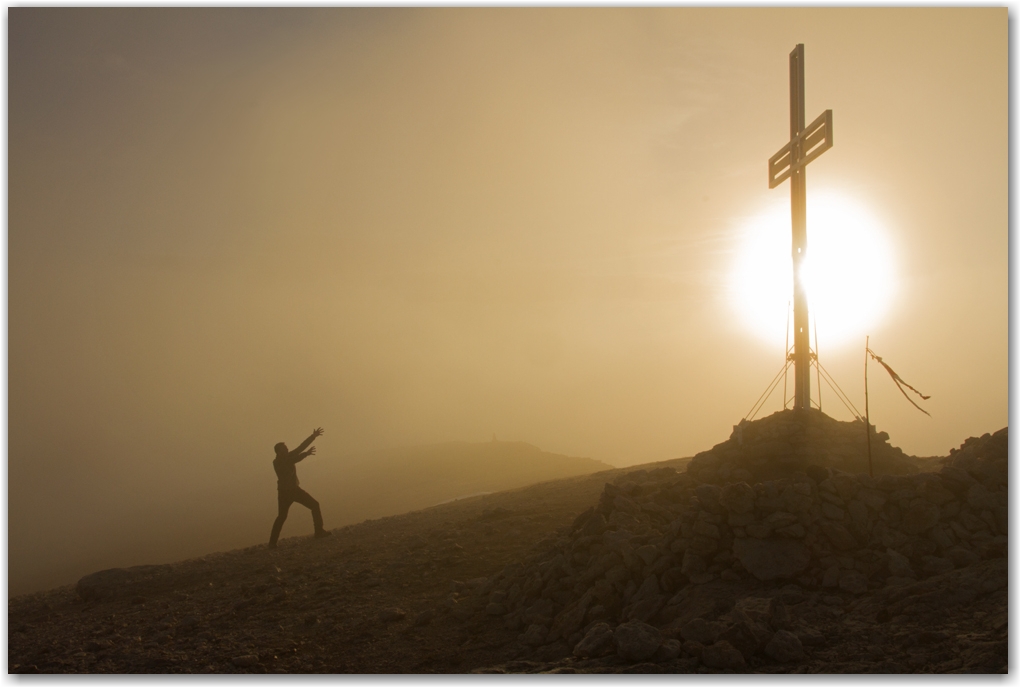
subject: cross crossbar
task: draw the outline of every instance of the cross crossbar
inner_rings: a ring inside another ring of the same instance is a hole
[[[805,166],[833,146],[832,109],[824,111],[820,116],[769,159],[769,189],[774,188],[791,176],[796,170]],[[792,160],[792,153],[794,146],[800,143],[800,155],[798,160]]]

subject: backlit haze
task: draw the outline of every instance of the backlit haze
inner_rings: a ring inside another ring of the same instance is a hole
[[[807,167],[809,251],[819,285],[812,297],[822,363],[862,411],[864,341],[930,399],[928,418],[910,406],[880,368],[871,366],[871,420],[910,455],[944,455],[964,440],[1007,425],[1007,9],[987,9],[71,9],[11,8],[8,12],[8,569],[11,594],[62,584],[101,567],[158,562],[264,542],[276,513],[273,444],[295,445],[321,424],[318,454],[299,465],[300,482],[321,502],[327,528],[340,506],[315,488],[321,470],[369,451],[445,441],[524,441],[551,452],[622,466],[692,455],[726,439],[782,365],[789,276],[789,182],[769,191],[766,161],[789,140],[788,54],[805,43],[807,121],[832,108],[835,146]],[[264,531],[214,540],[201,523],[224,523],[242,512],[265,518]],[[283,536],[307,530],[307,511],[294,507]],[[843,421],[852,417],[823,387],[823,411]],[[778,393],[758,416],[783,407]]]

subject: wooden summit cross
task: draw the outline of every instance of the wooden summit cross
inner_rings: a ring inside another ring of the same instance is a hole
[[[827,110],[805,128],[804,67],[804,45],[799,43],[790,55],[790,141],[769,159],[769,188],[774,188],[790,177],[791,184],[792,248],[794,287],[794,352],[792,356],[795,369],[795,409],[810,409],[810,363],[811,359],[807,296],[801,271],[807,252],[806,213],[806,166],[832,146],[832,110]]]

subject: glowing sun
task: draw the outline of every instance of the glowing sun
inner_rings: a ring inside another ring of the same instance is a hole
[[[813,192],[807,198],[808,254],[804,265],[812,330],[812,348],[816,329],[822,349],[864,339],[868,329],[884,317],[895,294],[895,283],[892,253],[886,231],[879,220],[850,199],[833,193]],[[739,319],[756,335],[773,342],[784,341],[788,307],[792,300],[791,224],[788,194],[784,194],[783,202],[778,201],[740,228],[739,246],[730,279],[730,299]]]

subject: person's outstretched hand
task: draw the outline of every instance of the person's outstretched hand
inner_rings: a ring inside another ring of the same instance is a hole
[[[317,447],[313,446],[312,447],[308,449],[307,454],[310,455],[314,455],[316,452],[316,448]]]
[[[313,437],[317,437],[322,435],[325,431],[320,427],[317,428],[312,432]]]

